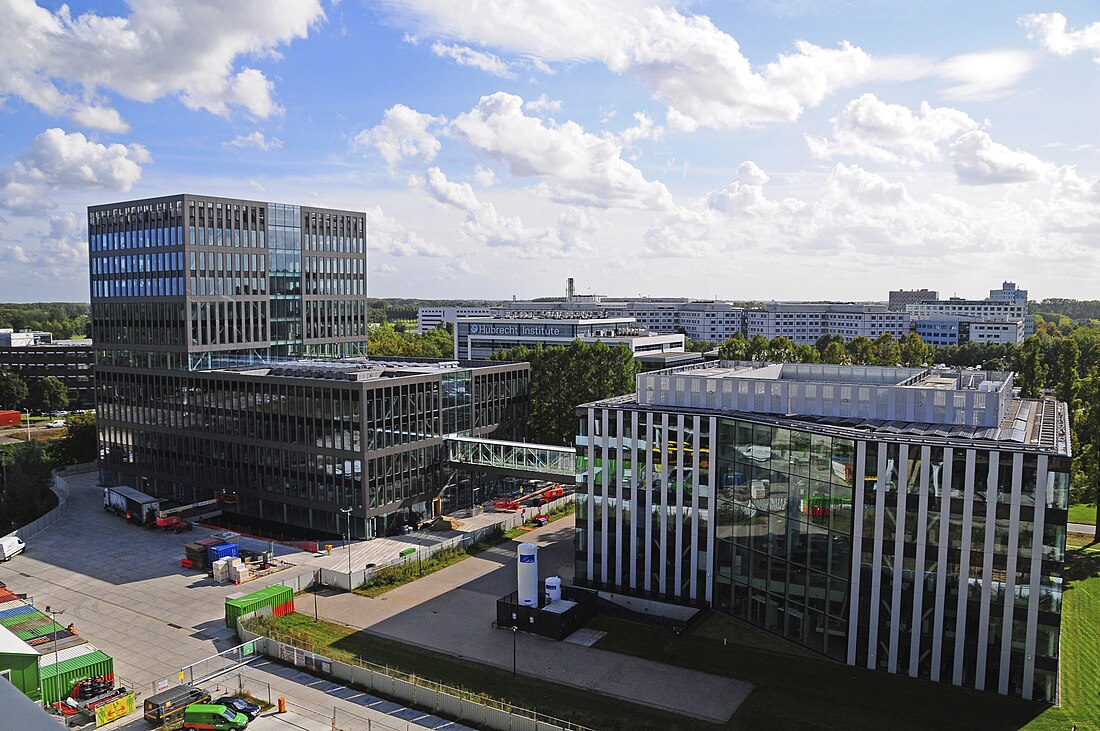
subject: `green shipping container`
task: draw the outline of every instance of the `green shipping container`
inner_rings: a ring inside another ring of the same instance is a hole
[[[65,627],[51,621],[47,621],[47,623],[38,625],[14,632],[19,639],[26,641],[65,629]]]
[[[35,619],[39,619],[48,618],[45,614],[38,610],[34,611],[7,617],[0,618],[0,625],[8,628],[21,623],[31,621]]]
[[[274,607],[294,600],[294,592],[290,587],[281,584],[268,587],[236,599],[227,599],[225,603],[225,622],[227,627],[235,629],[237,619],[241,616],[265,607]]]
[[[15,687],[34,701],[41,701],[40,685],[39,657],[36,650],[20,640],[8,631],[0,629],[0,670]]]
[[[48,704],[57,702],[59,698],[67,697],[78,682],[114,673],[112,658],[98,649],[94,652],[62,661],[56,666],[48,661],[49,655],[43,655],[44,661],[41,666],[41,688],[43,699]]]

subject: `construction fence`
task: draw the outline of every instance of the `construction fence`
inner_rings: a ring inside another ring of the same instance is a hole
[[[262,654],[288,664],[321,674],[390,699],[481,728],[497,731],[592,731],[580,725],[422,678],[357,658],[350,662],[336,660],[303,647],[291,638],[274,639],[253,633],[243,626],[248,617],[242,617],[238,624],[238,635],[253,644]]]

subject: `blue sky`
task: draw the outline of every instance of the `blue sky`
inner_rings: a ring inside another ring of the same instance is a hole
[[[1093,2],[937,2],[925,0],[755,0],[678,3],[661,0],[521,1],[193,0],[69,3],[0,0],[0,109],[0,301],[87,299],[86,205],[187,191],[367,210],[370,236],[369,291],[376,296],[495,298],[557,294],[572,275],[583,292],[757,299],[884,299],[889,288],[924,287],[974,297],[1010,278],[1038,297],[1095,298],[1100,226],[1100,107],[1100,9]]]

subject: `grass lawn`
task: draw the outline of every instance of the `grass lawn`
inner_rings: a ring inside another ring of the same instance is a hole
[[[1069,522],[1090,524],[1094,526],[1096,518],[1096,504],[1074,504],[1069,506],[1068,513],[1068,518]]]
[[[292,614],[284,617],[265,620],[249,627],[255,631],[268,634],[269,628],[314,646],[317,651],[337,659],[348,660],[358,657],[409,674],[568,720],[601,731],[688,731],[692,729],[715,729],[719,727],[633,704],[584,690],[555,684],[523,675],[514,676],[507,670],[470,661],[381,638],[340,625],[321,621],[299,614]]]
[[[1077,548],[1067,552],[1066,567],[1066,586],[1063,603],[1061,647],[1061,707],[1048,709],[1025,727],[1037,731],[1070,729],[1075,723],[1078,731],[1100,731],[1100,546],[1075,541]]]
[[[783,729],[1030,729],[1036,731],[1069,731],[1076,723],[1078,731],[1100,731],[1100,544],[1086,543],[1092,539],[1074,533],[1067,552],[1062,628],[1061,706],[1054,707],[956,687],[840,665],[731,618],[714,613],[694,632],[685,634],[600,616],[588,626],[608,633],[596,647],[749,681],[756,687],[732,719],[724,725],[708,724],[523,676],[413,647],[296,614],[273,621],[276,629],[324,648],[335,658],[357,656],[419,676],[564,717],[596,729]]]

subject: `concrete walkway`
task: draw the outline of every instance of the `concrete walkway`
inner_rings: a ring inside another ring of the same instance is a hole
[[[726,722],[751,691],[752,684],[589,647],[554,641],[521,632],[514,638],[512,633],[492,628],[498,598],[516,589],[516,541],[511,541],[374,599],[347,594],[304,598],[298,611],[310,614],[312,598],[322,618],[410,644],[511,670],[514,639],[518,642],[517,669],[520,673],[717,723]],[[573,519],[567,518],[526,534],[524,541],[540,544],[540,577],[559,575],[568,583],[573,577]]]
[[[1067,531],[1073,533],[1084,533],[1090,535],[1095,535],[1095,530],[1096,528],[1094,524],[1080,523],[1068,523],[1067,527]]]

